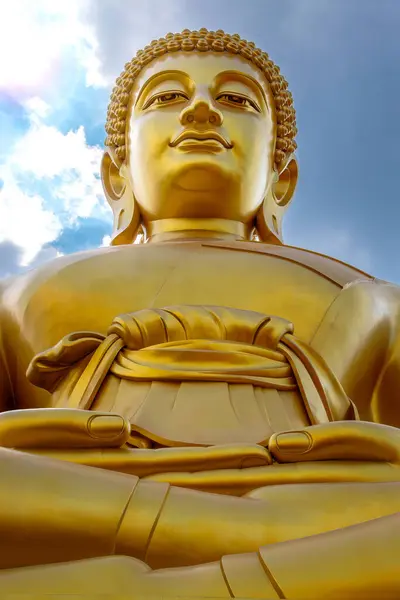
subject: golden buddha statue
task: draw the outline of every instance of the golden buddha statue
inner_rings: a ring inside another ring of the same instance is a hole
[[[400,289],[327,256],[283,244],[281,224],[297,183],[295,111],[285,78],[266,54],[239,36],[204,30],[169,35],[150,44],[127,64],[111,95],[102,176],[105,193],[114,213],[113,246],[62,257],[3,285],[1,309],[0,370],[0,437],[1,509],[0,593],[69,594],[111,593],[133,598],[152,596],[278,598],[399,598],[400,514]],[[143,243],[134,243],[141,231]]]

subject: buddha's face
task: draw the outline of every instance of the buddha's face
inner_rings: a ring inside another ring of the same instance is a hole
[[[247,223],[252,221],[272,182],[274,150],[276,131],[272,96],[264,76],[255,66],[239,56],[215,53],[180,52],[164,55],[142,71],[134,86],[128,132],[127,173],[145,225],[150,221],[178,217],[197,217],[230,219]]]

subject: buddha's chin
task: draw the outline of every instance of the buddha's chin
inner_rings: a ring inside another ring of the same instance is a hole
[[[201,193],[202,192],[215,192],[229,186],[229,176],[221,167],[207,164],[208,165],[201,165],[191,166],[184,169],[182,171],[176,179],[174,183],[174,187],[184,191]]]

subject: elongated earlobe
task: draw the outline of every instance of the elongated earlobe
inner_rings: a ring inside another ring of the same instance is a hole
[[[101,165],[101,174],[103,187],[105,195],[114,215],[114,223],[111,241],[111,245],[132,244],[135,240],[141,225],[140,220],[140,213],[128,180],[124,173],[124,164],[120,165],[117,157],[113,157],[110,150],[104,153]]]
[[[292,155],[287,162],[277,174],[276,178],[272,185],[263,202],[257,215],[256,226],[259,239],[265,243],[278,244],[283,245],[282,228],[282,223],[283,217],[293,196],[297,182],[298,176],[298,166],[296,158]]]

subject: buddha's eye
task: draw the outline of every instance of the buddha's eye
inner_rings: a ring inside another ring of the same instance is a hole
[[[179,91],[172,91],[170,92],[163,92],[155,95],[149,98],[143,107],[145,109],[151,106],[158,105],[169,105],[188,100],[188,97],[183,92]]]
[[[259,108],[255,102],[244,96],[238,94],[228,93],[223,93],[218,96],[217,100],[223,103],[228,105],[232,105],[243,108],[257,110],[255,111],[260,112]]]

